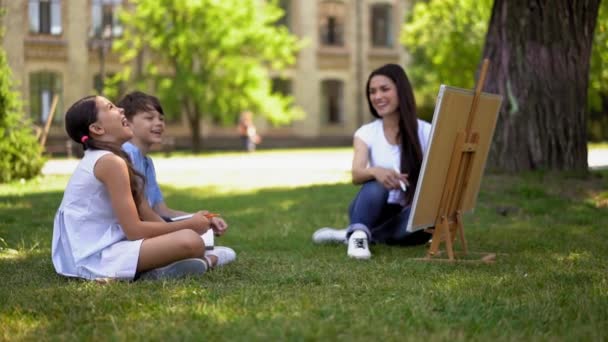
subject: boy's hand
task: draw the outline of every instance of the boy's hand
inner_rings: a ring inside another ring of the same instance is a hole
[[[228,227],[226,223],[222,218],[218,217],[212,217],[210,221],[210,225],[216,235],[220,236],[224,234]]]

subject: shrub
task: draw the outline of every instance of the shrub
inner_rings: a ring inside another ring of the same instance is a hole
[[[4,50],[0,48],[0,183],[8,182],[13,180],[22,178],[29,179],[39,174],[44,163],[44,160],[41,154],[42,150],[33,131],[31,122],[23,115],[21,103],[18,97],[18,93],[12,89],[11,72],[7,62]],[[0,32],[0,40],[2,37],[2,32]]]

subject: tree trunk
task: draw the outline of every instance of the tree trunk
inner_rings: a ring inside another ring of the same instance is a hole
[[[182,102],[184,104],[183,108],[187,115],[188,120],[191,130],[191,137],[192,149],[193,153],[198,153],[202,150],[201,128],[201,124],[200,115],[191,101],[183,97]]]
[[[190,122],[192,129],[192,150],[195,154],[200,152],[202,148],[202,143],[200,125],[200,120],[198,116],[197,115],[194,119],[190,121]]]
[[[499,117],[487,167],[508,171],[515,171],[539,169],[568,170],[588,170],[586,125],[587,95],[591,49],[600,0],[495,0],[484,49],[484,56],[490,59],[490,66],[484,90],[503,95],[504,101]]]

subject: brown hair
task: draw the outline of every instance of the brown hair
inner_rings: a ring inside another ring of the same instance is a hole
[[[133,117],[139,112],[144,112],[152,110],[155,110],[159,113],[164,116],[164,112],[157,97],[144,93],[140,91],[133,91],[122,98],[117,104],[118,107],[123,108],[126,118],[131,122]]]

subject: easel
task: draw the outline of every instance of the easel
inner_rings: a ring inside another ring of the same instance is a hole
[[[434,227],[425,231],[433,233],[432,240],[426,257],[420,260],[429,261],[447,261],[452,262],[457,261],[454,250],[454,243],[458,235],[462,248],[461,255],[480,255],[480,259],[470,260],[458,260],[458,261],[491,263],[495,261],[496,253],[469,253],[465,236],[462,213],[463,197],[468,185],[471,171],[471,166],[475,157],[479,137],[479,133],[471,130],[485,80],[489,63],[489,59],[484,59],[472,102],[465,131],[458,132],[452,152],[445,186],[442,193],[439,208]],[[440,245],[444,241],[448,259],[441,258]]]

